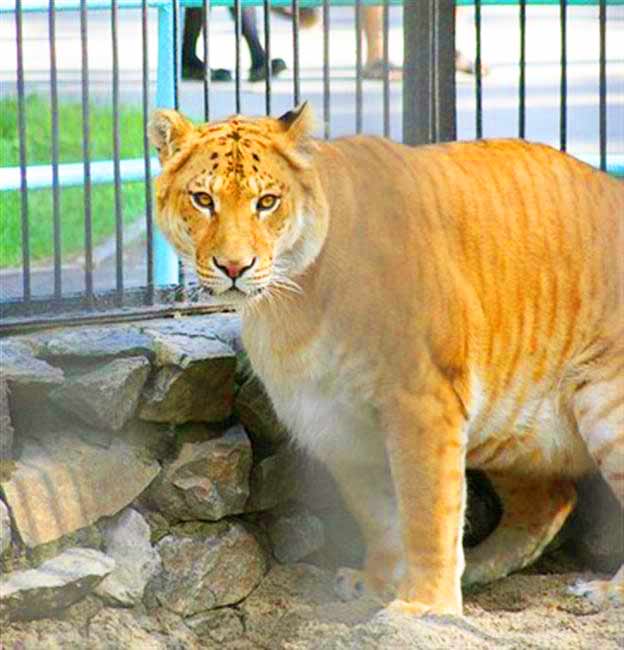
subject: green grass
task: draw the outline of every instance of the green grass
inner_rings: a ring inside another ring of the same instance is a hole
[[[44,261],[53,257],[53,213],[51,188],[28,191],[29,236],[31,261]],[[51,114],[49,101],[37,96],[29,96],[26,101],[26,147],[28,164],[45,164],[51,162]],[[67,259],[84,250],[84,192],[82,186],[60,189],[62,259]],[[20,266],[22,259],[20,192],[0,192],[0,267]],[[59,109],[59,162],[81,162],[83,158],[82,145],[82,112],[79,104],[62,104]],[[93,185],[91,194],[93,245],[105,240],[113,234],[115,225],[114,185]],[[0,165],[15,166],[19,164],[19,145],[17,123],[17,100],[4,98],[0,103]],[[104,160],[113,158],[113,116],[111,107],[94,105],[90,109],[91,143],[91,160]],[[122,108],[120,114],[121,158],[141,158],[143,154],[142,113],[138,110]],[[122,209],[124,225],[131,223],[145,212],[145,190],[142,181],[122,185]]]

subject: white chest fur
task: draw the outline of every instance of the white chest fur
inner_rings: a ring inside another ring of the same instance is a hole
[[[340,344],[329,336],[317,337],[314,342],[298,349],[290,355],[273,354],[280,341],[280,332],[268,332],[250,325],[249,331],[244,331],[245,345],[254,369],[264,384],[279,418],[288,428],[296,442],[321,459],[327,459],[347,456],[353,461],[357,455],[365,463],[383,453],[384,446],[373,398],[373,392],[365,357],[356,358],[342,351]]]

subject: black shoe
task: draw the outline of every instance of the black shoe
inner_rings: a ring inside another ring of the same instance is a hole
[[[198,58],[197,60],[189,63],[183,63],[182,68],[182,80],[204,80],[204,65]],[[211,81],[220,82],[227,82],[232,81],[232,75],[230,71],[222,68],[210,69],[210,77]]]
[[[251,68],[249,72],[249,81],[253,82],[265,80],[266,76],[265,64]],[[284,60],[280,58],[276,58],[271,60],[271,76],[276,76],[288,68]]]

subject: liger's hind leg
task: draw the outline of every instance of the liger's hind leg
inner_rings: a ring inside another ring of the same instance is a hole
[[[501,578],[534,562],[562,527],[576,502],[576,491],[572,482],[567,480],[532,479],[511,475],[487,474],[501,502],[503,513],[497,528],[479,545],[466,551],[466,566],[462,579],[464,586],[485,583]]]
[[[578,389],[574,397],[573,407],[579,431],[585,442],[601,473],[624,508],[624,345],[620,353],[610,356],[611,362],[595,372],[591,382],[583,385]],[[624,567],[623,565],[611,580],[598,580],[579,583],[572,589],[573,593],[587,597],[593,602],[600,605],[607,604],[624,605]]]

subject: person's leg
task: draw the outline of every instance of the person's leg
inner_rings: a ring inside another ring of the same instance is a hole
[[[204,79],[204,63],[196,54],[196,46],[203,24],[203,8],[186,8],[184,16],[184,25],[182,45],[182,78],[200,80]],[[232,77],[230,71],[226,69],[210,69],[211,81],[230,81]]]
[[[182,65],[188,65],[201,64],[201,60],[197,57],[195,52],[197,40],[201,31],[202,25],[202,8],[188,8],[185,10],[182,49]]]
[[[252,69],[261,67],[265,65],[265,53],[258,35],[256,11],[254,7],[249,7],[241,10],[241,31],[249,49],[251,60],[251,67]],[[230,9],[233,17],[235,16],[234,9]]]
[[[369,79],[383,79],[385,66],[383,56],[384,52],[383,31],[383,7],[366,7],[362,8],[362,26],[366,42],[366,61],[363,70],[363,77]],[[402,72],[401,67],[389,62],[389,79],[396,79],[400,78]]]
[[[266,55],[258,34],[257,19],[255,7],[249,7],[241,11],[241,32],[249,49],[251,61],[251,65],[249,77],[251,81],[258,81],[265,78]],[[287,68],[286,63],[281,59],[277,58],[271,60],[271,74],[275,76]],[[230,9],[233,19],[235,15],[234,9]]]
[[[370,65],[378,61],[383,59],[383,38],[382,31],[383,11],[382,7],[368,7],[362,9],[362,20],[367,49],[366,61],[366,65]]]

